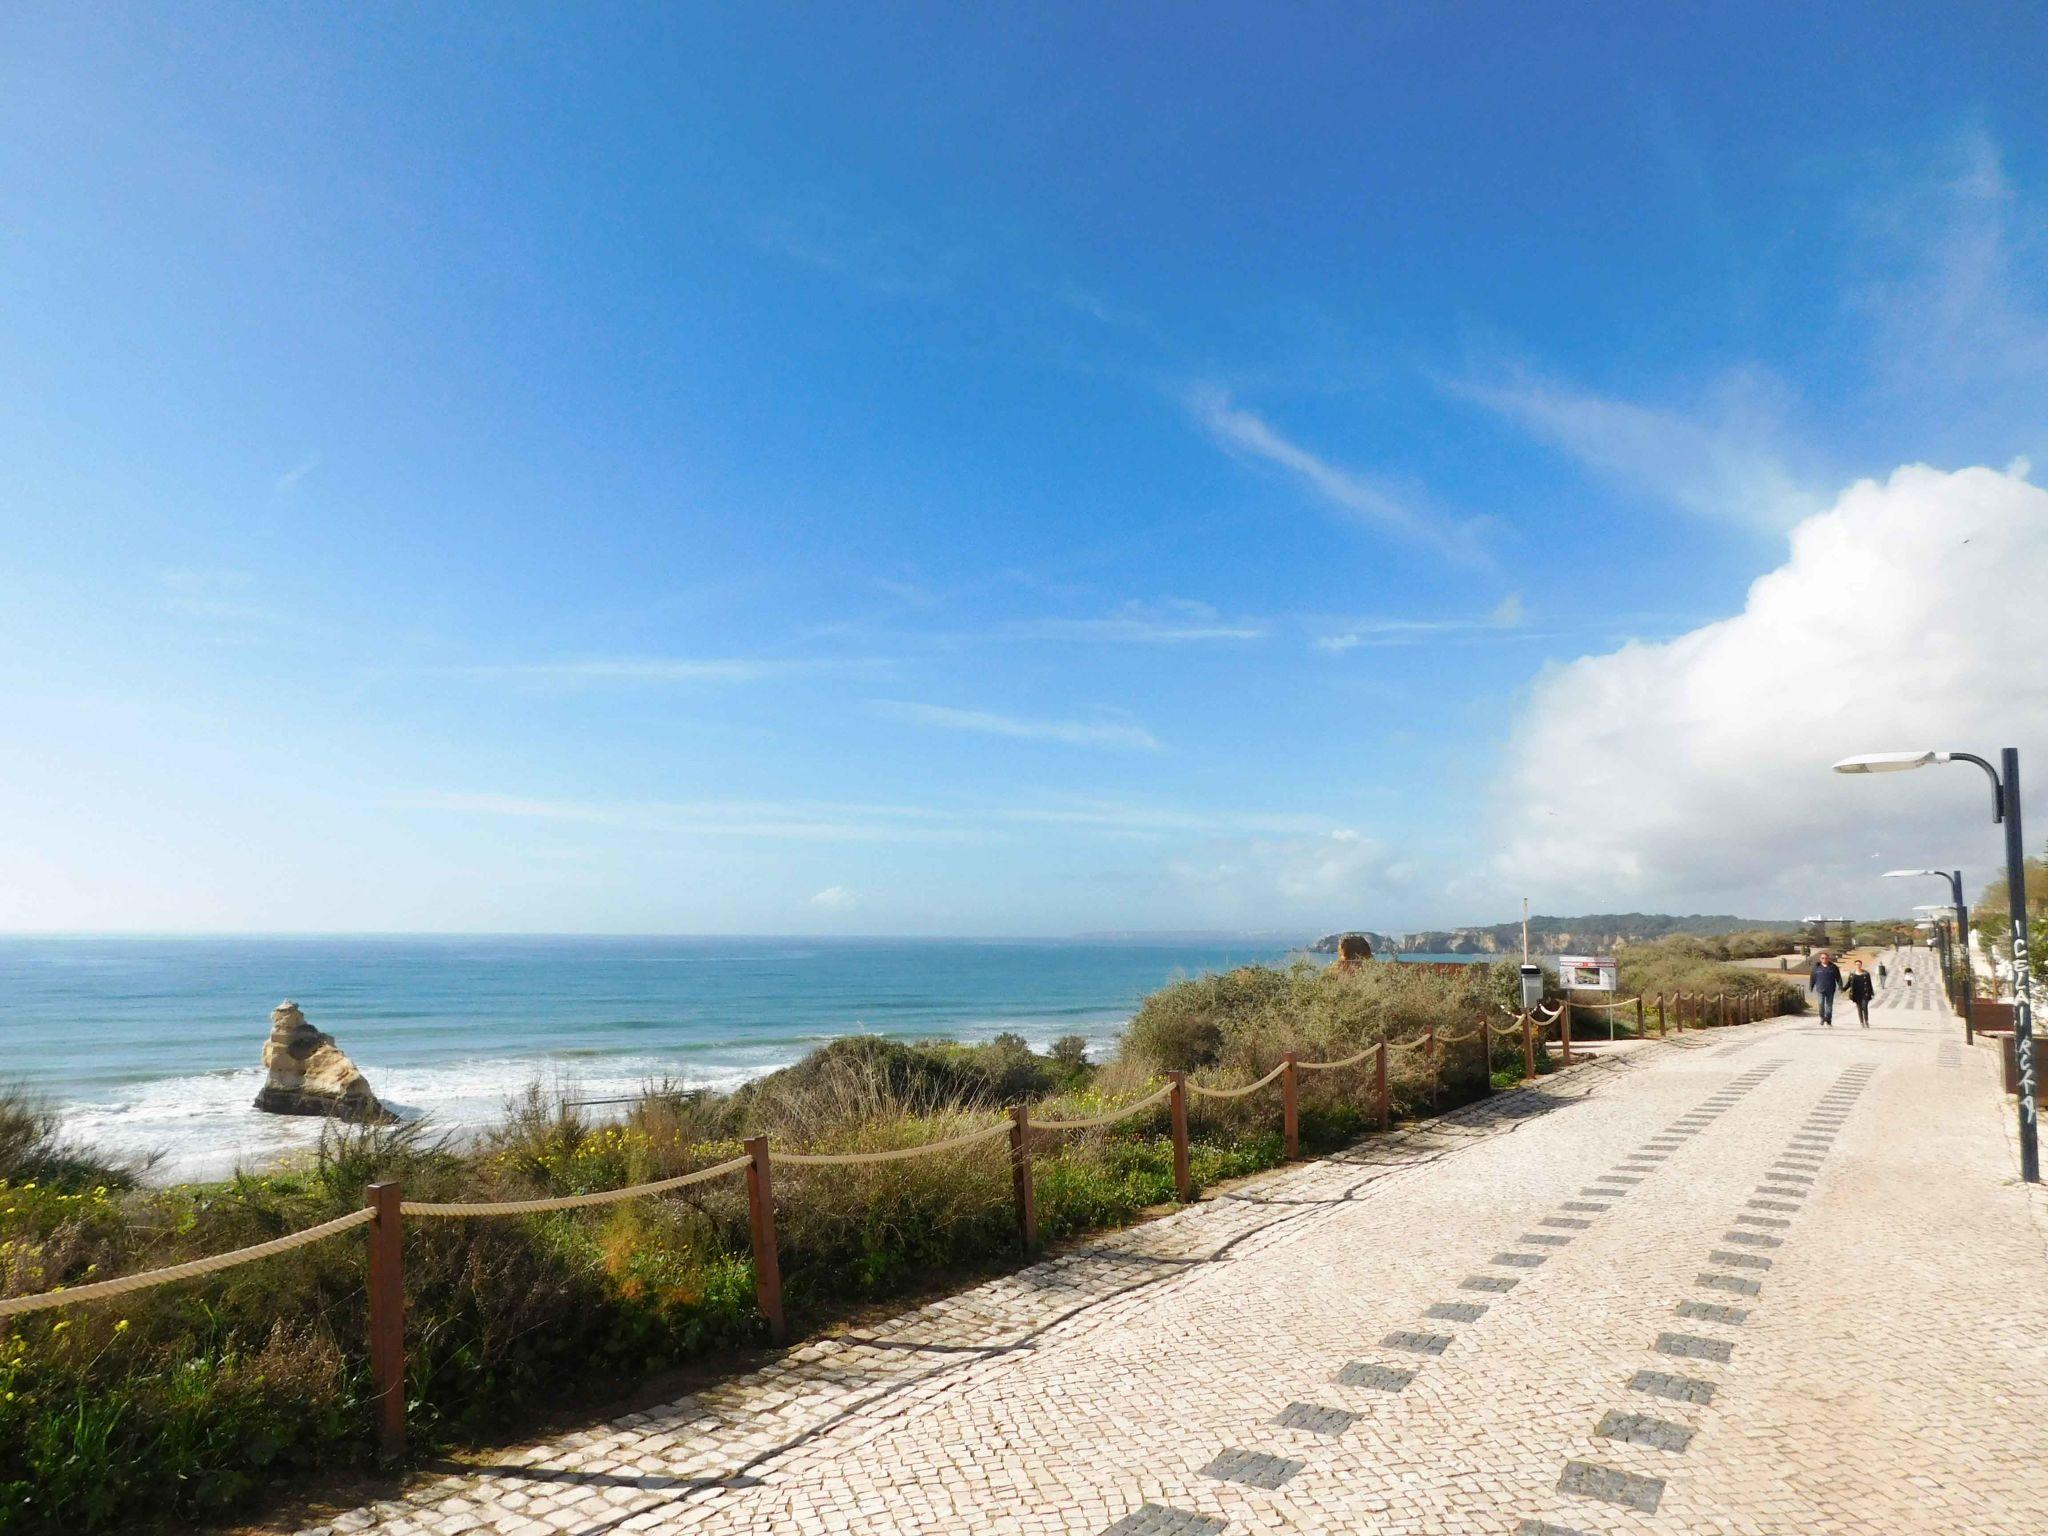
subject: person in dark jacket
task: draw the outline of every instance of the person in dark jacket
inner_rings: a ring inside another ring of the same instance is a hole
[[[1823,1026],[1832,1028],[1834,1000],[1837,992],[1843,985],[1843,974],[1828,951],[1822,951],[1817,957],[1809,977],[1809,991],[1817,995],[1819,1002],[1820,1016]]]
[[[1861,960],[1854,962],[1852,971],[1846,979],[1847,994],[1855,1005],[1862,1028],[1869,1028],[1869,1008],[1875,994],[1875,985]]]

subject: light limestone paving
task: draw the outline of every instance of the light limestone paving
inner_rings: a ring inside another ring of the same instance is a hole
[[[1992,1051],[1968,1048],[1926,981],[1886,992],[1868,1029],[1796,1019],[1616,1048],[1564,1074],[1291,1170],[849,1337],[800,1346],[775,1366],[655,1410],[533,1447],[319,1528],[403,1536],[633,1532],[1002,1533],[1034,1536],[1201,1532],[2035,1533],[2048,1515],[2048,1208],[2019,1183]]]

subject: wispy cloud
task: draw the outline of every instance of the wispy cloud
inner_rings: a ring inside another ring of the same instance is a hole
[[[1435,638],[1488,635],[1519,630],[1525,621],[1525,606],[1519,593],[1511,593],[1487,614],[1477,617],[1433,619],[1366,619],[1342,622],[1311,643],[1315,649],[1338,654],[1358,648],[1409,645]]]
[[[1708,400],[1689,410],[1602,395],[1510,366],[1487,375],[1439,381],[1447,393],[1490,411],[1607,479],[1686,512],[1777,530],[1788,528],[1822,504],[1805,477],[1795,471],[1786,420],[1791,404],[1783,388],[1760,370],[1729,374]]]
[[[309,453],[296,464],[276,477],[273,483],[273,495],[281,498],[287,496],[297,488],[299,484],[320,467],[323,461],[321,454],[316,451]]]
[[[460,676],[525,685],[576,688],[611,685],[736,684],[797,677],[874,671],[887,664],[875,658],[798,658],[625,656],[426,668],[437,675]]]
[[[821,801],[807,799],[613,800],[476,791],[420,793],[394,802],[401,810],[687,836],[743,837],[830,842],[1007,842],[1057,831],[1123,840],[1171,841],[1187,837],[1317,837],[1329,832],[1327,817],[1232,807],[1221,811],[1083,797],[983,806]]]
[[[1906,395],[1923,395],[1932,387],[1947,392],[1972,383],[2010,388],[2015,382],[2048,378],[2048,213],[2009,179],[1998,144],[1982,129],[1972,129],[1945,148],[1935,169],[1860,211],[1858,253],[1885,266],[1851,292],[1851,305],[1875,322],[1875,365],[1888,382]],[[2037,394],[2020,404],[2023,419],[2038,420],[2040,401]]]
[[[1086,617],[1055,617],[1014,621],[997,629],[998,638],[1012,639],[1155,645],[1258,640],[1268,633],[1261,624],[1224,618],[1212,605],[1186,599],[1168,598],[1148,601],[1130,600],[1109,615]]]
[[[1018,717],[992,712],[906,701],[876,700],[872,706],[883,715],[907,723],[954,731],[1074,745],[1152,751],[1161,750],[1162,743],[1141,725],[1117,721],[1057,720]]]
[[[1426,510],[1417,496],[1385,480],[1337,466],[1281,434],[1262,417],[1236,404],[1228,392],[1211,385],[1188,390],[1184,401],[1193,417],[1219,445],[1283,469],[1324,503],[1351,519],[1423,546],[1463,565],[1485,567],[1493,563],[1471,524],[1461,524]]]
[[[858,894],[847,887],[836,885],[822,889],[809,898],[811,904],[825,909],[839,911],[850,910],[858,905]]]

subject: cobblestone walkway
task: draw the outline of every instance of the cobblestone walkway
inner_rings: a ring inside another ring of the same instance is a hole
[[[1308,1165],[908,1315],[871,1333],[800,1347],[771,1369],[341,1518],[330,1529],[392,1536],[635,1532],[1006,1533],[1081,1536],[1280,1532],[2034,1533],[2048,1515],[2048,1212],[2018,1183],[1991,1051],[1967,1048],[1925,983],[1881,997],[1869,1028],[1791,1019],[1626,1048],[1528,1088]]]

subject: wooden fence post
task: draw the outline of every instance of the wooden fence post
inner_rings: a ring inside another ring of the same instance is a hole
[[[1722,1027],[1726,1027],[1730,1022],[1727,993],[1723,992],[1717,995],[1719,1022]]]
[[[1645,1021],[1645,1005],[1643,997],[1639,994],[1635,1000],[1636,1014],[1636,1034],[1639,1039],[1646,1038]]]
[[[1524,1078],[1529,1081],[1537,1076],[1533,1016],[1526,1010],[1522,1017],[1523,1050],[1524,1060]]]
[[[1490,1096],[1494,1092],[1491,1079],[1492,1037],[1490,1021],[1482,1017],[1479,1026],[1479,1040],[1482,1056],[1482,1071],[1481,1094]]]
[[[1297,1076],[1297,1053],[1288,1051],[1285,1055],[1282,1077],[1283,1117],[1283,1148],[1285,1161],[1299,1160]]]
[[[763,1135],[744,1140],[743,1147],[752,1160],[746,1172],[758,1309],[767,1322],[771,1341],[780,1344],[786,1336],[773,1201],[772,1179],[767,1137]]]
[[[1010,1137],[1015,1211],[1021,1247],[1027,1255],[1037,1249],[1034,1185],[1030,1156],[1030,1131],[1027,1104],[1013,1105]]]
[[[377,1437],[380,1458],[387,1462],[399,1461],[405,1453],[406,1419],[404,1340],[404,1297],[401,1186],[398,1181],[371,1183],[365,1192],[374,1214],[369,1231],[369,1342],[373,1392],[377,1407]]]
[[[1384,1037],[1378,1047],[1375,1068],[1379,1127],[1383,1132],[1391,1127],[1391,1111],[1388,1069],[1388,1048]]]
[[[1169,1101],[1173,1150],[1173,1169],[1177,1198],[1183,1203],[1191,1202],[1192,1196],[1185,1076],[1183,1072],[1168,1073],[1171,1083],[1171,1092]]]
[[[1559,1018],[1562,1064],[1569,1067],[1573,1061],[1571,1048],[1572,1004],[1568,995],[1560,1003]]]
[[[1432,1072],[1432,1082],[1429,1102],[1433,1109],[1437,1104],[1440,1096],[1440,1062],[1436,1040],[1436,1030],[1433,1023],[1426,1027],[1425,1054],[1430,1063]]]

